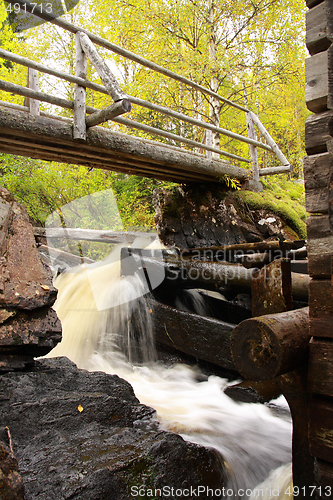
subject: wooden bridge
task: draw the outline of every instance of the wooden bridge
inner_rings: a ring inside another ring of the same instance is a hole
[[[14,0],[9,2],[72,33],[76,35],[76,72],[74,76],[1,49],[0,57],[28,68],[28,88],[0,80],[0,89],[26,98],[26,106],[0,101],[0,151],[35,158],[83,165],[178,182],[214,181],[226,174],[243,182],[250,177],[259,182],[259,176],[287,172],[291,169],[289,163],[256,115],[248,109],[184,77],[143,58],[62,19],[47,13],[47,9],[25,0]],[[246,116],[248,136],[242,135],[162,106],[125,94],[107,65],[97,51],[95,45],[100,46],[164,75],[204,94],[213,99],[244,112]],[[121,116],[131,110],[132,103],[206,131],[204,143],[141,123]],[[38,73],[48,74],[75,84],[75,95],[73,101],[50,95],[38,89]],[[212,134],[220,134],[249,145],[249,159],[212,146]],[[126,126],[129,131],[135,129],[169,140],[168,144],[136,137],[97,126],[109,120]],[[111,96],[113,103],[105,109],[99,110],[86,105],[86,89]],[[261,148],[276,155],[281,165],[277,167],[259,169],[258,163],[257,148]],[[43,102],[74,111],[72,119],[39,111],[39,102]],[[87,80],[87,56],[101,78],[103,86]],[[256,139],[255,125],[263,139],[262,143]],[[236,167],[232,162],[245,163],[248,168]],[[222,161],[221,156],[228,160]]]

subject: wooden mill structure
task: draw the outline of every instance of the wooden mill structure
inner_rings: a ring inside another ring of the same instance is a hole
[[[309,437],[310,453],[314,458],[314,479],[321,488],[321,498],[327,498],[329,488],[333,487],[333,291],[332,287],[333,221],[333,86],[333,2],[329,0],[308,0],[306,43],[311,56],[306,61],[306,100],[308,109],[314,113],[306,122],[306,149],[308,155],[304,162],[304,171],[307,209],[310,214],[307,222],[308,240],[309,272],[311,279],[309,291],[310,323],[310,341],[307,389],[309,400]]]

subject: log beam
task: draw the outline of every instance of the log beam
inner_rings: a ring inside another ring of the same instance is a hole
[[[273,314],[245,320],[236,327],[231,336],[231,349],[236,368],[244,377],[253,380],[267,380],[291,371],[306,361],[309,341],[309,308],[305,308],[277,314]]]

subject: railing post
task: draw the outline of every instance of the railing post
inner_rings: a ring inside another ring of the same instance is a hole
[[[86,140],[86,88],[80,85],[75,84],[74,99],[74,112],[73,135],[74,139]],[[76,57],[75,76],[85,79],[87,78],[87,57],[81,46],[79,34],[76,32]]]
[[[29,88],[35,91],[39,91],[39,76],[38,71],[32,68],[28,68],[28,78],[27,76],[28,84],[28,88]],[[40,113],[40,105],[39,101],[35,99],[27,98],[26,104],[29,108],[29,113],[37,117]]]

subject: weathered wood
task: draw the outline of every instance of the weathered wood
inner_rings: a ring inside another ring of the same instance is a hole
[[[74,140],[86,140],[86,122],[85,124],[86,116],[86,88],[81,85],[75,84],[74,97],[74,113],[73,132],[73,136]],[[82,49],[78,33],[75,35],[76,43],[75,76],[80,78],[87,79],[87,58],[85,53]]]
[[[324,339],[312,338],[309,347],[309,362],[308,385],[308,392],[333,397],[333,339]]]
[[[113,244],[122,242],[131,243],[137,238],[142,237],[149,238],[152,240],[156,239],[157,233],[121,231],[114,231],[73,228],[44,228],[34,227],[34,233],[35,237],[47,237],[48,239],[63,238],[74,240],[79,240],[99,242],[109,243]]]
[[[287,173],[291,171],[291,169],[290,165],[286,165],[288,166],[282,166],[265,168],[261,168],[259,171],[259,176],[273,175],[281,173]]]
[[[333,406],[330,399],[328,399],[317,397],[311,397],[309,404],[309,431],[310,451],[313,456],[326,461],[333,462]]]
[[[231,336],[231,349],[236,368],[244,377],[253,380],[267,380],[292,370],[306,362],[309,339],[309,308],[304,308],[296,310],[254,318],[243,321],[236,327]]]
[[[251,291],[252,299],[252,315],[256,317],[276,313],[281,313],[292,309],[291,274],[290,261],[287,259],[278,259],[265,266],[259,271],[255,272],[252,277]]]
[[[311,55],[324,51],[328,49],[331,43],[328,37],[328,21],[327,17],[328,15],[328,11],[326,1],[325,1],[306,12],[306,44],[309,51]]]
[[[30,68],[28,68],[28,76],[29,88],[34,91],[39,91],[39,78],[38,71],[34,69]],[[30,115],[31,114],[34,116],[38,116],[40,113],[40,108],[39,101],[34,99],[29,99],[28,102]]]
[[[91,127],[105,122],[114,118],[122,114],[129,112],[131,109],[131,104],[128,99],[124,99],[117,102],[100,111],[96,112],[92,114],[86,118],[86,123],[87,127]]]
[[[308,244],[308,255],[309,263],[308,270],[311,277],[329,278],[332,274],[332,268],[331,261],[333,254],[333,235],[326,237],[313,239],[309,239]]]
[[[306,225],[307,223],[307,232],[308,240],[328,237],[332,235],[332,230],[330,222],[329,214],[311,214],[311,216],[307,218]]]
[[[326,0],[306,0],[306,4],[308,8],[312,8],[321,3],[325,1]]]
[[[64,263],[70,266],[76,266],[84,263],[89,264],[95,262],[91,259],[86,257],[82,257],[45,245],[40,245],[37,250],[47,259],[49,264],[59,264],[59,261]]]
[[[152,300],[147,300],[148,306],[152,315],[154,327],[154,336],[156,341],[174,348],[189,355],[193,356],[199,359],[213,363],[226,369],[235,370],[235,366],[231,356],[230,345],[230,336],[235,325],[178,310]]]
[[[328,498],[332,495],[333,475],[333,464],[328,462],[317,459],[315,463],[314,472],[315,484],[321,485],[321,491],[318,491],[319,495],[318,496],[323,499]]]
[[[289,166],[290,169],[290,164],[286,157],[285,157],[276,143],[273,139],[269,134],[259,119],[254,113],[250,111],[249,113],[251,116],[253,122],[257,127],[260,132],[266,140],[267,144],[271,147],[276,156],[279,160],[283,166]]]
[[[307,118],[305,126],[305,143],[306,151],[308,155],[314,155],[327,152],[327,140],[331,137],[329,129],[329,124],[333,117],[333,111],[330,110],[319,114],[312,115]]]
[[[242,264],[247,269],[256,267],[260,269],[263,265],[267,264],[273,260],[274,256],[275,255],[270,252],[264,252],[262,253],[255,253],[251,254],[237,255],[235,258],[236,262],[238,262]]]
[[[304,160],[304,174],[306,194],[306,208],[308,212],[313,213],[324,212],[322,213],[328,212],[329,192],[330,179],[333,171],[333,156],[328,153],[321,153],[323,154],[314,155],[310,157],[306,157]]]
[[[62,161],[73,153],[83,155],[80,164],[90,166],[97,166],[93,161],[85,159],[85,152],[94,152],[100,154],[101,160],[99,168],[103,168],[103,157],[109,159],[109,169],[113,161],[126,160],[129,169],[135,174],[135,168],[130,168],[142,165],[141,176],[145,171],[153,177],[161,169],[165,169],[166,173],[160,177],[172,178],[172,174],[166,174],[172,170],[181,174],[178,179],[186,180],[187,176],[186,171],[194,181],[195,174],[199,174],[198,178],[215,181],[217,177],[227,174],[242,180],[248,179],[248,171],[237,167],[232,167],[229,163],[215,160],[209,161],[202,155],[185,151],[178,148],[168,146],[157,142],[130,136],[99,127],[90,128],[87,132],[87,141],[83,143],[75,143],[72,138],[72,126],[68,123],[42,117],[33,120],[24,112],[8,109],[0,109],[0,130],[2,138],[18,138],[26,142],[26,149],[23,155],[28,155],[29,150],[32,157],[44,159],[44,151],[37,148],[47,145],[55,147],[59,153],[53,155],[57,161]],[[4,150],[5,146],[0,143],[0,149]],[[21,154],[19,147],[15,154]],[[147,169],[147,165],[151,165],[151,170]]]
[[[294,495],[294,498],[303,498],[310,500],[309,492],[312,491],[308,488],[314,485],[314,477],[313,470],[314,460],[310,453],[308,432],[309,418],[307,386],[307,370],[305,365],[299,368],[281,376],[277,380],[281,390],[287,401],[291,412],[293,424],[292,447],[293,486],[299,488],[299,493]]]
[[[310,281],[309,294],[310,326],[310,335],[317,337],[333,337],[333,300],[332,283],[330,279],[313,279]]]
[[[328,69],[329,65],[328,56],[328,51],[325,51],[306,59],[305,63],[306,73],[305,97],[307,106],[309,110],[315,113],[319,113],[328,110]]]
[[[258,182],[259,180],[259,167],[257,150],[255,146],[251,145],[249,145],[253,175],[253,180]],[[250,113],[246,113],[246,122],[248,133],[248,137],[252,139],[257,140],[256,133],[255,134],[254,123],[252,117]],[[247,97],[245,87],[244,85],[245,103],[246,107],[248,107],[247,102]]]
[[[112,98],[115,102],[127,98],[126,94],[122,91],[119,84],[108,66],[102,58],[98,53],[89,37],[83,32],[81,31],[77,33],[80,41],[82,49],[84,50],[100,77],[105,87],[108,91]]]

